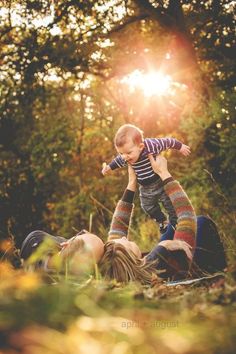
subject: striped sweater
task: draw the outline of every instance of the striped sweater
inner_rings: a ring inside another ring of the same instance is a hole
[[[108,241],[109,241],[123,237],[125,237],[129,238],[128,236],[129,226],[131,222],[133,207],[134,209],[134,205],[133,203],[129,203],[122,200],[121,200],[117,203],[115,211],[113,215],[112,221],[108,235]]]
[[[153,171],[148,155],[151,154],[155,156],[159,154],[163,151],[169,149],[175,149],[180,150],[182,143],[174,138],[148,138],[144,140],[144,148],[141,153],[137,162],[135,162],[132,166],[136,174],[137,178],[139,184],[144,185],[148,185],[160,179],[160,177]],[[112,170],[123,167],[128,163],[118,154],[112,161],[109,165]]]

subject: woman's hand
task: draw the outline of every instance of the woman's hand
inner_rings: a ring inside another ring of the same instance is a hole
[[[183,250],[186,254],[187,257],[191,262],[193,257],[191,250],[192,250],[192,248],[187,242],[180,240],[163,240],[165,241],[161,241],[158,245],[165,247],[166,249],[170,251]]]
[[[129,164],[128,166],[128,182],[127,189],[132,190],[130,191],[134,191],[136,190],[137,180],[134,170]]]
[[[167,162],[166,158],[160,155],[157,156],[155,160],[153,156],[154,155],[149,155],[149,159],[151,163],[152,167],[154,171],[154,172],[158,174],[162,180],[164,180],[170,177],[171,177],[171,175],[168,170],[167,166]]]

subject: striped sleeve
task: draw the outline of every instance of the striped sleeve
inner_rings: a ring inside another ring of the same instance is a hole
[[[188,197],[182,188],[178,181],[171,181],[164,185],[165,192],[170,198],[176,213],[178,219],[177,224],[176,230],[174,236],[174,240],[182,240],[186,242],[191,245],[194,251],[195,246],[196,232],[197,223],[194,209]]]
[[[176,139],[175,138],[167,137],[165,138],[151,138],[145,139],[147,149],[150,154],[158,154],[163,151],[170,149],[175,149],[180,150],[182,143]]]
[[[132,216],[132,212],[134,207],[133,203],[127,202],[121,200],[117,203],[116,207],[112,220],[109,233],[108,234],[108,241],[119,238],[124,237],[128,237],[129,226],[131,221]]]
[[[117,155],[111,162],[110,164],[109,162],[109,165],[112,171],[113,170],[114,170],[118,168],[121,168],[127,165],[126,161],[119,155]]]

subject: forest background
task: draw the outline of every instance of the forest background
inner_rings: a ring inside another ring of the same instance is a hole
[[[102,163],[111,161],[116,153],[112,142],[115,132],[121,124],[130,123],[138,125],[147,137],[173,136],[191,146],[192,154],[187,159],[172,151],[168,154],[170,170],[181,182],[188,193],[198,213],[212,216],[227,236],[232,232],[236,204],[235,193],[235,155],[236,151],[234,101],[235,96],[234,79],[234,34],[233,1],[159,1],[154,2],[142,1],[87,1],[13,1],[1,2],[1,100],[0,139],[1,183],[0,192],[1,238],[6,238],[11,231],[19,247],[26,234],[34,229],[43,229],[49,232],[70,237],[75,229],[88,228],[92,221],[92,230],[105,238],[111,217],[107,209],[112,212],[127,182],[127,171],[116,171],[104,178],[101,174]],[[134,226],[139,224],[137,236],[144,240],[144,247],[149,246],[147,231],[157,229],[139,210],[137,201]],[[136,85],[134,72],[144,81],[148,73],[161,72],[162,78],[149,76],[156,82],[157,91],[148,89],[149,81]],[[163,77],[171,79],[168,87],[160,92],[160,85],[168,85]]]
[[[235,183],[236,161],[235,74],[235,24],[234,11],[235,1],[210,0],[204,1],[172,0],[153,1],[143,0],[78,1],[72,0],[55,1],[43,0],[0,1],[0,39],[1,43],[0,66],[0,230],[2,261],[9,253],[9,240],[13,239],[18,249],[27,234],[32,230],[39,229],[69,238],[78,230],[85,228],[97,234],[105,240],[114,208],[126,184],[128,171],[116,171],[104,178],[101,174],[102,163],[110,161],[116,154],[113,143],[113,137],[118,127],[125,123],[135,124],[143,130],[146,137],[158,137],[173,136],[191,147],[191,157],[185,158],[175,151],[166,152],[170,170],[185,188],[198,214],[208,215],[216,221],[226,248],[229,264],[234,275],[235,251],[235,224],[236,192]],[[141,211],[137,198],[131,233],[145,252],[155,244],[158,234],[156,224]],[[57,328],[61,326],[62,318],[56,318]],[[10,258],[16,266],[16,252]],[[17,295],[13,295],[13,304],[18,301]]]

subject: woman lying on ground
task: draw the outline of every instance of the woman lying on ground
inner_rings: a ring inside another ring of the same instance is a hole
[[[151,155],[150,159],[154,170],[162,179],[165,191],[169,197],[175,209],[178,219],[176,230],[168,229],[167,233],[163,234],[161,240],[153,250],[143,258],[140,250],[136,243],[129,240],[128,235],[128,230],[131,218],[133,207],[133,201],[136,188],[136,177],[130,166],[129,169],[129,181],[128,186],[121,199],[118,203],[114,214],[107,242],[104,248],[104,255],[100,263],[101,272],[105,278],[112,279],[125,283],[131,280],[137,280],[143,283],[151,283],[153,273],[157,274],[165,279],[181,279],[189,277],[199,276],[206,273],[212,273],[223,270],[226,266],[224,250],[215,224],[211,219],[203,216],[196,217],[194,210],[186,194],[180,184],[172,178],[167,168],[167,162],[164,157],[158,156],[155,161]]]
[[[63,271],[67,269],[70,273],[78,275],[84,272],[87,273],[94,269],[94,265],[101,262],[101,268],[103,272],[111,264],[119,262],[121,257],[127,256],[122,264],[126,264],[125,271],[133,275],[126,279],[137,279],[129,262],[124,263],[128,259],[134,257],[133,262],[134,265],[141,265],[134,268],[139,275],[138,279],[146,282],[150,282],[152,272],[156,273],[156,269],[151,262],[145,262],[142,258],[141,252],[138,246],[133,242],[127,240],[128,225],[133,205],[132,203],[136,186],[136,177],[131,168],[129,170],[129,182],[122,201],[118,202],[112,222],[109,239],[116,239],[106,245],[106,252],[104,256],[104,243],[99,237],[84,230],[75,236],[68,240],[59,236],[53,236],[43,231],[37,230],[32,232],[27,236],[22,245],[20,255],[27,267],[35,269],[42,269],[48,272]],[[164,241],[161,243],[164,253],[167,247],[171,247],[171,249],[183,249],[191,258],[191,252],[187,243],[176,241]],[[124,279],[120,267],[112,266],[110,270],[114,270],[114,277],[119,280]],[[117,223],[117,218],[121,212],[123,219]],[[149,257],[155,258],[155,253],[151,252]],[[120,274],[116,274],[117,268]],[[114,254],[119,256],[114,258]],[[108,264],[104,267],[104,262]],[[125,251],[130,250],[129,254]],[[125,212],[123,215],[123,207]],[[119,236],[126,236],[121,238]]]
[[[20,256],[23,260],[23,264],[26,269],[40,269],[50,273],[67,271],[71,274],[78,275],[91,273],[94,269],[96,264],[100,261],[104,253],[104,243],[99,237],[84,230],[83,230],[68,240],[66,238],[58,236],[53,236],[41,230],[37,230],[30,233],[23,242],[20,252]]]
[[[122,282],[127,282],[131,280],[138,280],[144,283],[151,283],[152,274],[158,274],[165,278],[176,278],[187,277],[186,272],[191,271],[191,274],[198,275],[202,272],[214,273],[225,268],[226,264],[224,252],[217,229],[213,221],[206,217],[196,217],[191,203],[178,182],[173,180],[167,169],[167,161],[160,156],[151,160],[153,167],[162,179],[166,190],[172,201],[178,217],[178,224],[175,232],[171,227],[161,238],[161,242],[147,255],[143,258],[140,250],[136,243],[128,240],[128,229],[133,208],[133,202],[136,186],[136,178],[131,168],[129,168],[129,182],[121,200],[117,205],[113,218],[109,234],[108,241],[105,245],[99,237],[84,230],[69,240],[62,237],[50,235],[43,231],[33,231],[27,236],[22,245],[20,254],[25,264],[31,267],[43,269],[48,272],[57,270],[64,271],[66,266],[69,272],[73,274],[90,273],[94,268],[95,264],[99,264],[102,274],[107,278],[114,278]],[[200,273],[195,270],[201,269]]]

